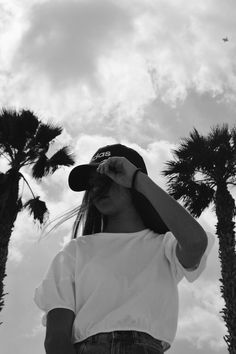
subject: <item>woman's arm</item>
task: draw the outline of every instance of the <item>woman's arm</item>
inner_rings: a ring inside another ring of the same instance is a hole
[[[68,338],[68,337],[62,335],[58,335],[56,336],[49,338],[51,339],[45,340],[44,346],[45,345],[46,354],[76,354],[76,352],[73,345],[69,339]]]
[[[48,312],[47,319],[46,335],[44,344],[46,352],[46,354],[77,354],[71,341],[72,325],[73,327],[74,317],[75,317],[74,312],[68,309],[60,308],[56,308]]]
[[[144,195],[151,203],[165,223],[169,229],[173,234],[177,240],[181,248],[191,251],[203,249],[207,248],[207,238],[206,234],[204,230],[198,222],[190,215],[188,211],[184,208],[173,198],[161,188],[153,182],[151,178],[142,172],[141,171],[136,175],[135,188],[136,190]]]

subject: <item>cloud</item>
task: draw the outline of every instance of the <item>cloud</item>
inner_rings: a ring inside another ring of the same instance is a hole
[[[233,3],[229,2],[226,7],[218,1],[213,2],[211,1],[206,2],[200,1],[198,3],[178,1],[173,4],[173,1],[160,1],[157,6],[150,7],[148,13],[146,12],[143,20],[148,26],[149,38],[140,44],[146,54],[144,54],[149,61],[149,70],[156,93],[164,102],[174,105],[179,101],[185,100],[189,90],[193,88],[200,94],[205,92],[209,92],[214,96],[229,93],[233,91],[235,96],[235,67],[233,62],[230,58],[234,58],[236,48],[233,36],[235,32],[236,28],[232,15],[232,9]],[[232,39],[232,43],[229,42],[229,46],[225,46],[222,39],[226,32]],[[145,24],[140,21],[143,28]]]
[[[195,345],[199,349],[208,346],[217,351],[221,350],[226,346],[223,337],[226,332],[226,327],[218,312],[223,308],[224,302],[219,293],[219,287],[214,281],[206,281],[203,274],[199,280],[190,287],[186,282],[181,282],[180,291],[180,315],[177,336],[178,340],[186,340]]]
[[[105,0],[95,1],[79,1],[81,2],[71,1],[66,2],[60,1],[46,2],[32,7],[29,16],[29,28],[25,33],[16,57],[17,62],[19,58],[22,65],[32,68],[36,75],[38,73],[46,76],[50,80],[54,87],[61,87],[75,84],[78,80],[81,82],[88,81],[94,85],[97,68],[97,61],[99,57],[108,55],[111,48],[115,46],[121,37],[129,35],[132,30],[132,23],[128,12],[114,2]]]
[[[189,311],[184,318],[179,321],[179,328],[181,328],[181,334],[185,335],[178,335],[178,339],[184,339],[190,342],[195,344],[197,348],[201,348],[205,347],[209,345],[213,349],[219,350],[225,347],[225,343],[223,337],[225,334],[225,329],[223,324],[218,320],[216,315],[210,314],[205,311],[199,306],[195,305]]]
[[[233,35],[236,30],[236,26],[232,14],[232,0],[224,4],[217,0],[215,2],[202,0],[197,3],[170,0],[157,2],[136,0],[129,2],[122,0],[118,3],[112,0],[88,1],[45,1],[31,5],[25,14],[21,7],[21,17],[16,11],[8,25],[2,37],[3,45],[8,70],[1,74],[0,94],[4,104],[9,104],[28,106],[43,114],[51,114],[66,122],[68,118],[76,127],[91,134],[102,128],[105,135],[116,132],[118,139],[128,132],[130,140],[142,129],[145,135],[144,140],[148,141],[148,136],[161,136],[169,133],[169,126],[164,128],[166,120],[174,124],[178,132],[183,128],[182,119],[188,120],[190,126],[194,118],[187,116],[185,110],[182,117],[176,116],[177,112],[167,110],[176,107],[181,109],[184,102],[192,103],[193,99],[208,94],[214,103],[218,100],[232,103],[235,99],[236,81],[234,58],[236,49]],[[226,34],[231,39],[226,44],[221,40]],[[9,38],[16,38],[8,44]],[[203,122],[204,118],[196,117]],[[13,23],[19,23],[14,28]]]

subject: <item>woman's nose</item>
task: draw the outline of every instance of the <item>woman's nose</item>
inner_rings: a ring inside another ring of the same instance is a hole
[[[91,177],[89,181],[91,193],[93,196],[104,195],[108,193],[108,189],[109,190],[112,183],[112,181],[108,176],[104,175],[100,175],[99,173],[95,173],[94,175],[91,175]]]
[[[92,188],[92,193],[95,194],[99,191],[100,187],[99,189],[99,186],[95,185],[96,186],[92,186],[91,190]]]

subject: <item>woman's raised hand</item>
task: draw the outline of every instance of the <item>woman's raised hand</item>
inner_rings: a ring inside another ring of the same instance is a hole
[[[124,157],[109,157],[109,158],[101,162],[97,169],[97,172],[104,174],[111,178],[116,183],[128,188],[131,188],[132,180],[133,175],[137,168],[137,167]]]

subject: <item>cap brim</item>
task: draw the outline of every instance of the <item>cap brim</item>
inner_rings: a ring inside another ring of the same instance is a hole
[[[89,178],[89,175],[94,171],[95,171],[99,164],[100,163],[94,163],[90,164],[80,165],[72,169],[72,170],[69,175],[68,182],[70,188],[74,191],[82,191],[87,190],[89,186],[88,182]]]

